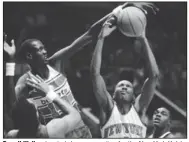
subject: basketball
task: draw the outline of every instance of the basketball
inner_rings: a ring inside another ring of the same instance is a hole
[[[118,18],[118,24],[117,22],[119,30],[125,35],[129,37],[137,37],[141,35],[145,29],[147,23],[145,13],[144,15],[143,11],[136,7],[128,7],[122,10],[121,11],[117,18]]]

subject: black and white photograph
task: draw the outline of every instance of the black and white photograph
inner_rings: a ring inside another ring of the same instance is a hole
[[[70,1],[45,1],[41,2],[33,1],[3,1],[3,43],[2,47],[3,61],[3,93],[2,97],[3,103],[3,130],[2,134],[4,139],[34,139],[38,138],[49,139],[168,139],[187,139],[187,1],[180,2],[136,1]]]

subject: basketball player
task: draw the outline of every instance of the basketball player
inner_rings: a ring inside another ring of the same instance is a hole
[[[9,138],[60,138],[64,138],[66,133],[75,129],[76,125],[81,121],[81,117],[78,111],[73,107],[66,101],[62,99],[52,90],[50,88],[39,76],[35,77],[33,76],[34,81],[32,80],[28,80],[28,85],[45,93],[44,95],[52,101],[59,106],[60,109],[66,113],[66,116],[59,118],[51,120],[46,126],[41,124],[38,117],[38,112],[35,107],[34,104],[28,101],[23,97],[19,99],[13,107],[12,111],[12,115],[15,126],[19,129],[9,131],[6,137]],[[15,60],[14,60],[16,49],[15,51],[15,46],[9,46],[5,41],[4,43],[4,51],[9,54],[8,55],[8,63],[6,63],[6,78],[8,81],[8,92],[7,97],[9,98],[7,103],[12,103],[11,106],[15,101],[14,77],[15,67]],[[14,41],[12,41],[12,44],[14,45]],[[10,107],[9,110],[10,112]]]
[[[167,108],[161,107],[154,111],[153,118],[153,127],[154,125],[153,133],[148,137],[151,138],[174,138],[175,136],[170,132],[171,120],[171,114],[169,110]]]
[[[147,64],[148,62],[149,72],[148,77],[144,83],[142,90],[140,95],[135,99],[134,92],[133,84],[127,80],[120,80],[115,87],[114,94],[111,96],[107,90],[105,83],[100,73],[102,53],[103,46],[105,38],[117,28],[111,24],[108,19],[103,26],[99,35],[98,39],[92,59],[91,66],[91,73],[93,85],[93,89],[98,103],[100,107],[100,116],[101,134],[103,138],[145,138],[146,136],[145,115],[144,115],[153,97],[154,93],[159,72],[157,64],[146,37],[144,33],[138,38],[141,42],[143,46]]]

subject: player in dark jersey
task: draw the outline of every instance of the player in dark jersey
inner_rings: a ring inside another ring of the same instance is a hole
[[[162,108],[159,108],[154,111],[153,118],[153,124],[154,128],[152,134],[147,138],[174,138],[175,136],[170,132],[171,120],[171,115],[170,111],[166,108],[164,107],[160,107]]]

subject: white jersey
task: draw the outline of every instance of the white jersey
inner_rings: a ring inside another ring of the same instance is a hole
[[[36,106],[39,112],[41,122],[43,123],[41,124],[46,124],[51,120],[54,118],[62,117],[63,113],[57,106],[45,97],[43,97],[39,94],[42,92],[39,92],[34,89],[32,89],[29,93],[30,95],[29,100],[33,102]],[[57,93],[60,97],[68,102],[73,106],[77,108],[77,103],[73,96],[72,92],[68,83],[67,78],[62,75],[62,74],[58,72],[48,65],[47,66],[49,70],[49,76],[47,80],[45,80],[45,84],[46,82],[52,90]],[[31,72],[27,72],[30,74],[31,74]]]
[[[55,118],[59,118],[65,115],[65,113],[61,111],[59,107],[52,102],[52,101],[45,97],[43,97],[41,96],[41,92],[36,91],[35,89],[31,89],[29,92],[29,99],[36,107],[39,113],[40,122],[45,125],[51,120]],[[47,66],[49,70],[49,76],[47,80],[45,80],[45,84],[46,82],[52,90],[53,89],[63,100],[65,100],[79,111],[78,104],[74,98],[71,90],[66,77],[62,74],[57,71],[48,65]],[[91,135],[89,130],[84,123],[82,119],[78,124],[73,131],[67,134],[66,135],[67,138],[91,138]],[[30,74],[31,74],[31,72],[27,72]]]
[[[134,107],[133,105],[130,110],[127,114],[123,115],[120,113],[118,109],[116,104],[115,103],[112,112],[112,113],[109,119],[106,123],[101,129],[101,134],[103,138],[145,138],[146,136],[146,132],[147,128],[146,127],[141,121],[139,116]]]

